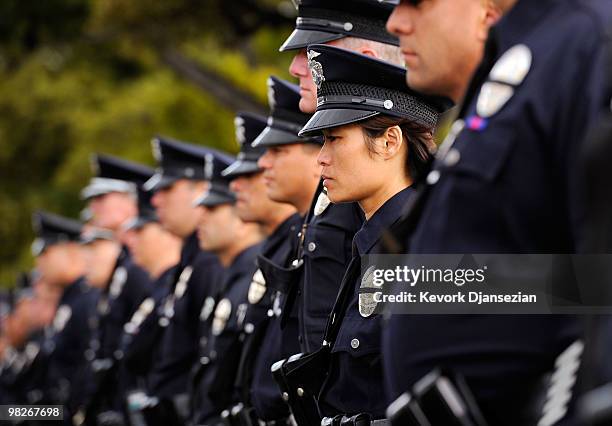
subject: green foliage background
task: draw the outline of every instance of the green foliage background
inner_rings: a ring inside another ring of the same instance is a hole
[[[153,163],[149,141],[157,133],[235,152],[233,121],[235,107],[210,94],[163,60],[163,52],[172,51],[220,78],[217,84],[234,88],[265,107],[267,78],[271,73],[289,79],[287,68],[292,55],[278,53],[278,47],[290,31],[292,6],[287,1],[243,0],[236,2],[181,0],[3,0],[0,4],[0,286],[12,286],[19,271],[31,269],[32,263],[29,247],[33,237],[30,221],[31,213],[40,208],[75,217],[84,206],[77,194],[90,178],[89,157],[93,152],[104,152],[149,164]]]

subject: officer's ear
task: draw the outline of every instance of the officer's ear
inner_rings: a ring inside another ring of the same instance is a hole
[[[503,12],[500,4],[503,0],[483,0],[482,15],[482,20],[481,18],[478,34],[479,41],[485,42],[487,40],[490,28],[496,24],[502,16]]]
[[[398,125],[387,128],[384,133],[380,139],[382,143],[381,149],[379,151],[385,160],[388,160],[398,155],[402,148],[403,143],[404,143],[402,130]]]

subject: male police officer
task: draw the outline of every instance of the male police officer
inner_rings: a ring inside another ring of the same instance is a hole
[[[296,85],[276,79],[272,79],[272,88],[269,92],[269,100],[271,111],[266,129],[256,138],[252,145],[258,148],[266,147],[266,151],[259,159],[257,163],[262,169],[268,195],[273,201],[292,204],[302,218],[307,212],[319,181],[320,168],[316,163],[316,157],[320,148],[320,140],[313,138],[299,138],[297,132],[309,117],[298,110],[299,89]],[[258,260],[266,287],[274,288],[273,308],[268,312],[270,317],[260,345],[266,350],[259,351],[253,365],[253,379],[251,385],[250,398],[259,419],[282,424],[287,421],[289,413],[273,380],[270,368],[274,362],[299,352],[297,318],[292,313],[291,307],[286,305],[288,293],[297,290],[299,270],[294,262],[296,260],[297,240],[293,240],[295,234],[290,227],[288,230],[291,246],[262,253]],[[281,322],[281,314],[286,315]]]
[[[266,149],[265,147],[253,147],[252,143],[267,126],[266,118],[247,113],[239,113],[235,119],[236,137],[241,149],[237,160],[221,173],[231,179],[230,189],[237,195],[236,210],[242,220],[258,224],[267,237],[260,252],[271,261],[283,264],[293,255],[301,218],[292,205],[271,200],[268,196],[263,173],[257,162]],[[236,383],[241,402],[232,408],[228,406],[225,415],[247,423],[256,418],[251,402],[251,390],[254,368],[262,342],[273,316],[273,304],[276,299],[276,290],[273,283],[267,283],[259,269],[252,277],[248,291],[248,304],[242,329],[244,341],[244,346]],[[274,392],[271,386],[268,390]]]
[[[138,411],[142,410],[143,397],[148,393],[149,374],[161,335],[161,328],[158,323],[163,300],[169,294],[176,267],[180,259],[182,240],[162,227],[151,204],[151,194],[140,187],[138,191],[138,216],[123,225],[125,239],[134,261],[148,273],[152,281],[152,294],[143,301],[124,327],[119,350],[122,354],[122,369],[121,380],[126,383],[128,412],[131,424],[139,424],[136,418]]]
[[[417,201],[408,216],[408,251],[416,253],[536,253],[540,252],[565,253],[579,251],[581,241],[582,209],[573,163],[586,130],[610,98],[602,84],[605,18],[610,16],[609,2],[549,1],[532,2],[498,1],[501,10],[508,13],[492,31],[485,50],[485,57],[468,89],[462,110]],[[489,422],[496,424],[529,424],[537,422],[541,413],[525,412],[532,386],[553,367],[555,357],[580,335],[572,319],[567,317],[425,316],[404,317],[392,316],[385,330],[384,350],[389,396],[395,397],[435,367],[444,366],[465,375]],[[397,28],[406,49],[409,80],[423,90],[429,86],[432,93],[454,95],[438,82],[427,82],[424,68],[431,52],[419,53],[419,49],[437,45],[438,41],[419,47],[413,38],[432,27],[423,24],[430,11],[445,9],[441,3],[451,4],[452,0],[434,0],[425,2],[401,2],[407,11],[405,28],[390,22],[390,28]],[[564,415],[568,397],[567,392],[558,400],[548,401],[547,407],[558,409],[543,413],[547,425]],[[451,23],[442,27],[450,31]],[[412,81],[412,66],[416,74]]]
[[[189,373],[197,358],[198,352],[198,321],[203,302],[207,297],[215,295],[222,275],[222,267],[215,255],[200,250],[196,232],[201,213],[192,203],[208,187],[205,178],[205,157],[213,151],[203,147],[159,137],[152,141],[153,151],[160,165],[157,173],[144,185],[144,189],[155,192],[151,200],[163,227],[183,240],[181,259],[174,275],[170,293],[163,303],[163,311],[158,323],[163,329],[158,356],[154,359],[149,382],[151,395],[159,400],[157,408],[149,411],[147,421],[154,421],[164,425],[163,410],[168,410],[169,416],[177,416],[173,413],[177,407],[181,416],[187,416],[187,390]]]
[[[81,231],[81,224],[72,220],[45,212],[38,212],[33,215],[33,224],[37,237],[33,244],[33,253],[36,257],[36,265],[42,277],[48,284],[63,289],[54,319],[40,354],[42,361],[47,367],[43,390],[43,402],[51,404],[61,404],[65,407],[64,424],[72,424],[71,418],[75,410],[74,400],[78,395],[74,386],[85,365],[84,353],[88,343],[89,334],[88,321],[89,310],[93,304],[91,291],[84,281],[85,265],[82,250],[78,242]]]
[[[153,174],[153,170],[148,167],[111,156],[99,154],[92,157],[92,166],[96,174],[82,191],[82,198],[88,201],[88,207],[92,214],[90,225],[109,231],[113,234],[116,243],[99,241],[96,244],[116,253],[114,265],[109,265],[112,269],[112,273],[104,283],[97,283],[103,287],[98,303],[95,330],[88,352],[94,377],[91,392],[87,399],[87,415],[91,419],[107,411],[120,412],[125,389],[117,389],[117,367],[120,356],[118,351],[119,341],[123,327],[141,302],[150,292],[150,281],[145,271],[133,263],[126,247],[118,245],[121,240],[122,224],[137,214],[136,188]],[[100,239],[94,237],[92,242]],[[94,268],[102,267],[101,263]]]
[[[252,278],[256,268],[255,259],[260,250],[263,235],[258,224],[251,222],[243,222],[238,215],[235,205],[236,198],[229,188],[229,178],[222,176],[221,172],[231,164],[211,154],[207,158],[206,168],[210,185],[209,190],[195,202],[203,210],[198,229],[198,236],[201,248],[216,253],[225,269],[223,281],[216,297],[216,306],[210,310],[211,304],[204,303],[201,313],[200,362],[196,370],[194,385],[193,405],[194,409],[193,418],[195,424],[223,424],[220,417],[222,411],[238,400],[238,396],[234,387],[243,341],[242,331],[248,307],[247,295]]]

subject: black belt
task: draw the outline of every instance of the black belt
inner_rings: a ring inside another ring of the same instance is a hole
[[[383,419],[371,420],[368,414],[361,414],[350,417],[340,415],[333,417],[324,417],[321,421],[321,426],[390,426],[391,424],[388,419]]]

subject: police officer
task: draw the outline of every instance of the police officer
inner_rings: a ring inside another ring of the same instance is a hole
[[[194,201],[207,187],[205,172],[205,157],[214,150],[165,138],[159,137],[152,141],[153,151],[159,166],[155,175],[142,188],[154,192],[151,202],[163,227],[183,240],[180,262],[175,272],[168,297],[163,301],[162,312],[158,323],[163,328],[158,355],[154,359],[149,377],[150,396],[157,399],[157,404],[147,412],[147,421],[153,424],[170,424],[164,416],[187,418],[188,412],[188,398],[187,391],[190,371],[198,360],[199,316],[205,299],[216,294],[224,270],[215,255],[200,250],[196,232],[201,212],[193,206]],[[214,155],[224,156],[218,152]]]
[[[71,417],[75,410],[74,400],[77,396],[74,385],[85,366],[84,353],[88,343],[89,335],[88,320],[89,310],[93,304],[93,293],[84,281],[85,265],[82,250],[78,242],[81,231],[81,224],[77,221],[40,211],[33,214],[33,226],[37,237],[33,244],[32,249],[36,259],[36,266],[42,277],[48,284],[63,289],[51,327],[46,336],[40,355],[46,367],[46,371],[43,389],[43,403],[65,405],[64,424],[72,424]]]
[[[121,378],[127,389],[127,405],[130,421],[133,425],[142,424],[143,420],[138,418],[138,412],[142,410],[148,391],[150,370],[161,338],[161,328],[158,323],[161,313],[163,301],[168,295],[180,256],[182,240],[162,227],[151,203],[151,193],[138,188],[138,216],[123,225],[125,240],[135,263],[147,271],[152,281],[152,291],[150,296],[145,299],[124,326],[119,350],[123,353]]]
[[[321,45],[310,45],[308,51],[313,76],[318,88],[318,104],[316,112],[299,134],[324,133],[325,143],[317,160],[322,166],[323,183],[332,202],[357,201],[367,219],[353,240],[353,256],[345,275],[325,333],[321,356],[329,356],[327,370],[314,373],[326,378],[317,397],[320,414],[328,417],[366,415],[374,419],[383,419],[386,407],[380,352],[381,316],[375,312],[376,306],[371,294],[359,294],[359,287],[371,287],[367,272],[362,276],[359,256],[379,252],[378,244],[384,229],[389,227],[401,217],[402,208],[412,193],[411,185],[429,160],[433,134],[439,113],[443,112],[450,102],[417,94],[405,86],[405,70],[400,67],[342,49]],[[354,186],[357,175],[365,183],[360,187]]]
[[[260,252],[275,262],[284,262],[294,254],[296,237],[301,219],[294,206],[284,203],[271,200],[268,196],[263,173],[257,162],[266,149],[265,147],[253,147],[252,143],[267,126],[267,118],[249,113],[240,113],[235,117],[236,138],[240,146],[240,152],[236,161],[221,173],[231,180],[230,188],[236,195],[236,212],[243,221],[258,224],[266,237]],[[248,303],[241,330],[244,341],[239,368],[236,374],[236,387],[240,402],[234,406],[227,406],[222,414],[238,422],[249,422],[257,419],[253,409],[250,395],[254,366],[261,343],[273,314],[268,316],[272,309],[277,290],[266,282],[260,269],[253,274],[248,288],[247,299]]]
[[[202,329],[200,340],[200,360],[194,380],[193,420],[195,424],[209,425],[222,424],[220,412],[238,401],[238,395],[234,386],[244,339],[242,332],[248,306],[247,294],[256,266],[255,261],[260,249],[263,236],[260,226],[256,223],[243,222],[238,215],[235,205],[236,198],[229,188],[229,178],[222,176],[222,171],[231,164],[211,154],[207,158],[206,168],[210,185],[208,191],[195,202],[203,210],[197,230],[200,247],[217,255],[225,269],[223,281],[216,297],[216,304],[213,309],[205,302],[200,315]]]
[[[249,398],[255,409],[257,417],[263,421],[285,424],[289,415],[289,411],[276,386],[270,370],[271,365],[277,361],[299,352],[297,317],[287,305],[287,293],[297,290],[299,275],[299,265],[296,261],[298,223],[302,221],[307,212],[319,181],[320,169],[316,163],[316,156],[320,148],[320,138],[297,137],[297,132],[307,120],[307,116],[299,111],[299,87],[277,79],[275,86],[269,93],[272,113],[268,119],[268,125],[252,144],[256,148],[266,148],[256,164],[262,169],[268,197],[277,202],[288,203],[294,206],[301,217],[292,217],[296,221],[285,229],[288,246],[279,246],[267,252],[263,252],[258,261],[266,287],[271,288],[274,293],[272,307],[269,311],[269,319],[262,337],[261,347],[266,349],[257,352],[253,365],[253,376]],[[286,309],[287,314],[284,318],[280,317]]]
[[[117,252],[111,274],[102,285],[103,289],[97,304],[97,314],[94,320],[95,332],[88,351],[93,375],[93,385],[86,406],[86,414],[91,420],[97,416],[118,418],[123,406],[125,389],[118,389],[117,367],[121,357],[118,347],[123,326],[129,319],[139,305],[150,293],[151,285],[149,278],[145,271],[133,263],[126,246],[118,246],[122,241],[122,225],[137,214],[137,187],[153,175],[153,170],[145,166],[107,155],[97,154],[92,157],[92,167],[95,173],[88,186],[83,189],[81,195],[87,202],[92,215],[89,225],[112,232],[116,243],[115,251]],[[112,252],[111,243],[101,241],[95,245],[103,245]]]
[[[610,14],[609,2],[544,1],[536,3],[520,0],[497,2],[506,14],[490,34],[483,61],[470,84],[459,118],[441,149],[434,168],[428,175],[415,209],[409,214],[406,241],[409,251],[415,253],[569,253],[580,250],[583,206],[577,189],[574,162],[587,128],[611,97],[602,87],[602,54],[606,41],[604,29]],[[384,331],[384,354],[389,396],[394,397],[406,390],[434,367],[445,366],[464,375],[488,421],[493,424],[531,424],[539,421],[541,413],[525,412],[531,386],[553,367],[557,355],[581,335],[572,318],[555,316],[521,317],[485,316],[395,316],[391,317]],[[419,20],[429,16],[424,5],[402,2],[401,7],[414,14],[404,16],[412,31],[397,31],[407,46],[419,33],[422,38],[429,27]],[[416,44],[407,57],[408,81],[430,51],[424,46],[421,55]],[[567,394],[560,400],[548,401],[547,407],[565,407],[569,398]],[[566,411],[562,409],[545,415],[560,415],[546,422],[558,421]],[[427,5],[443,4],[446,0],[434,0]],[[432,92],[440,88],[430,81]],[[431,44],[438,39],[432,35]],[[442,30],[440,36],[449,36]]]
[[[330,203],[321,185],[313,201],[305,222],[302,247],[303,273],[299,290],[290,296],[294,298],[299,320],[300,345],[302,352],[312,352],[320,347],[327,318],[337,294],[342,277],[351,257],[351,245],[354,234],[363,224],[363,215],[360,207],[353,203],[335,205]],[[308,44],[323,43],[341,47],[398,64],[402,62],[397,38],[386,32],[385,27],[386,20],[393,9],[390,5],[370,0],[332,2],[315,0],[299,1],[296,29],[281,47],[280,51],[295,51],[295,56],[288,71],[299,80],[300,94],[299,108],[305,113],[312,114],[316,107],[316,88],[307,62],[306,49]]]

